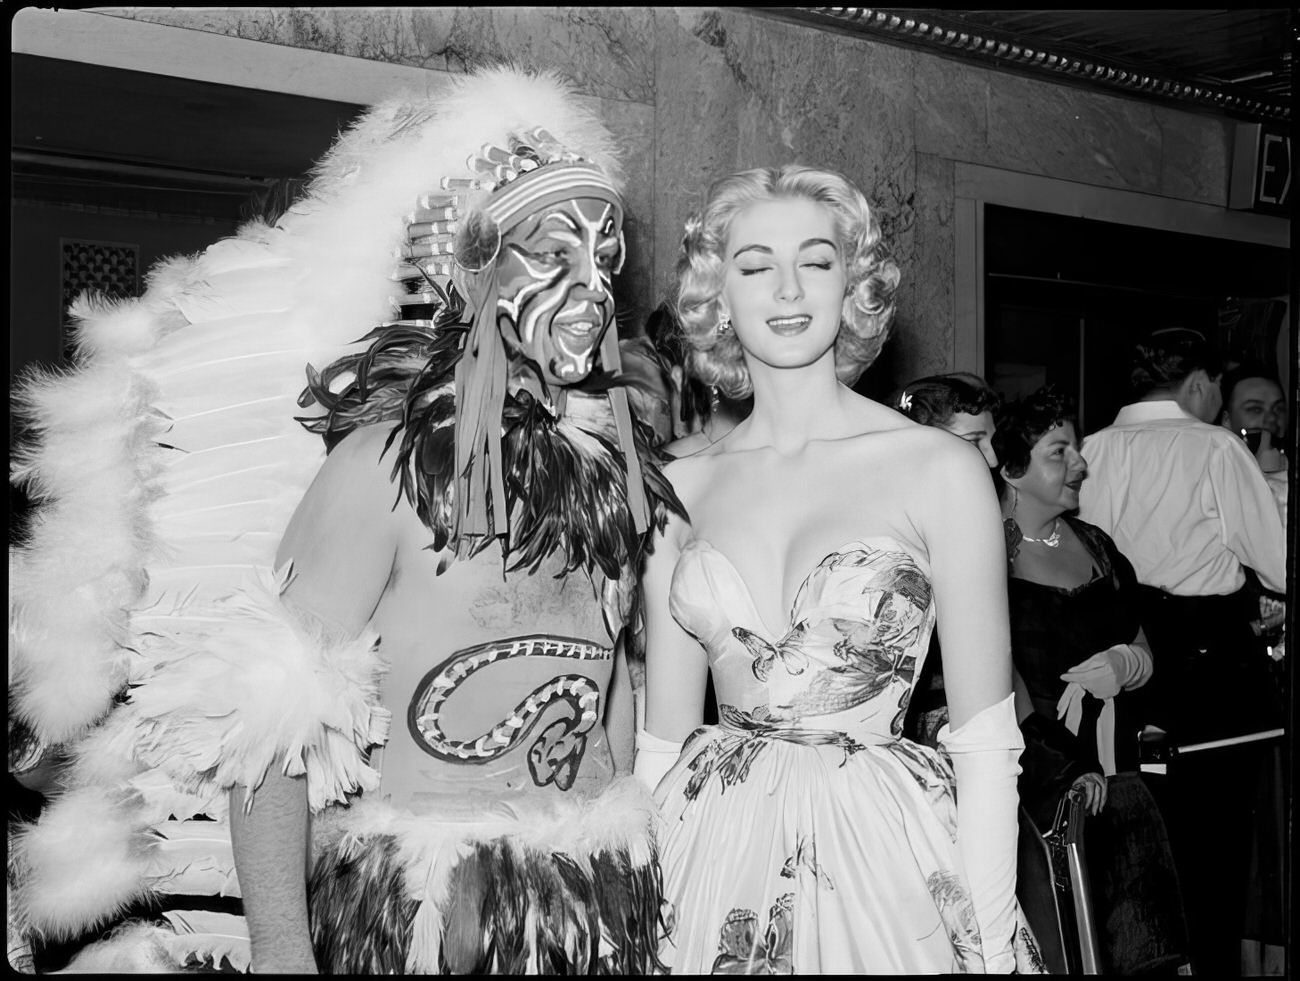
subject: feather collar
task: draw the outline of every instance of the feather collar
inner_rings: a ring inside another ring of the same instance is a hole
[[[607,392],[624,381],[602,372],[566,389],[554,412],[524,389],[506,397],[502,415],[502,470],[508,519],[507,534],[454,541],[455,492],[455,367],[460,357],[467,326],[444,320],[434,327],[408,321],[381,325],[363,339],[372,342],[364,352],[344,358],[318,373],[308,367],[309,385],[299,404],[318,402],[328,410],[327,416],[301,420],[306,428],[323,436],[330,449],[356,427],[394,421],[384,452],[397,445],[391,477],[432,535],[436,551],[452,545],[460,555],[474,555],[499,538],[508,570],[534,571],[552,554],[563,554],[562,576],[579,568],[594,578],[596,570],[615,582],[636,568],[651,536],[638,534],[627,501],[626,464],[618,446]],[[655,529],[663,529],[669,511],[684,515],[684,510],[660,468],[663,459],[651,445],[649,427],[637,420],[632,428]],[[349,374],[355,377],[337,394],[331,391],[331,381]]]

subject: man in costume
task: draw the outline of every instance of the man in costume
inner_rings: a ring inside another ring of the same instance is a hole
[[[38,936],[67,937],[163,894],[242,896],[250,944],[215,939],[238,930],[209,909],[163,912],[167,924],[118,932],[118,946],[183,963],[228,961],[260,971],[641,973],[654,969],[661,924],[653,804],[629,776],[632,701],[619,648],[646,528],[678,505],[656,467],[620,383],[610,279],[622,263],[622,206],[611,136],[555,77],[497,70],[457,80],[444,98],[395,100],[371,110],[330,151],[306,196],[273,227],[254,225],[197,257],[157,269],[142,300],[112,308],[83,302],[80,371],[28,385],[27,408],[40,436],[20,458],[17,472],[47,499],[26,547],[11,556],[11,646],[19,655],[11,696],[43,742],[71,747],[66,790],[18,840],[10,870],[23,923]],[[89,460],[113,494],[89,498],[60,459],[76,440],[103,448]],[[93,677],[59,709],[58,671],[94,641]],[[312,362],[299,406],[326,410],[301,421],[326,444],[294,428],[289,378]],[[92,894],[68,903],[70,874],[84,876],[98,854]]]

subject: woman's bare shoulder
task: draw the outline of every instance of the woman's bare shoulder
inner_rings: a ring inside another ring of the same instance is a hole
[[[876,404],[885,414],[872,413],[863,417],[866,425],[856,437],[848,441],[855,453],[874,465],[886,463],[908,473],[918,487],[928,484],[942,487],[954,479],[988,478],[987,468],[981,455],[963,440],[939,428],[922,425],[889,408]]]
[[[940,453],[952,439],[951,435],[931,427],[923,426],[894,409],[866,397],[855,394],[854,400],[849,403],[851,425],[860,441],[874,445],[878,448],[888,447],[888,451],[912,450],[916,452],[934,451],[937,447]]]

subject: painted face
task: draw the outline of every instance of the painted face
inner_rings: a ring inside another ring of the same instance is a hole
[[[992,413],[987,410],[976,415],[964,412],[955,412],[947,425],[940,427],[969,442],[979,450],[990,468],[996,468],[999,463],[991,442],[995,429]]]
[[[1087,463],[1078,450],[1078,441],[1072,423],[1063,422],[1043,435],[1032,448],[1028,467],[1022,477],[1013,479],[1014,484],[1022,498],[1029,497],[1047,506],[1056,513],[1077,509],[1079,505],[1079,489],[1087,474]]]
[[[501,332],[511,353],[533,362],[547,385],[563,385],[579,382],[590,373],[595,352],[615,313],[610,280],[621,261],[621,216],[611,203],[590,197],[559,203],[523,220],[503,236],[497,268],[499,288],[498,319]]]
[[[845,294],[845,273],[841,247],[831,211],[824,205],[800,197],[753,203],[733,217],[725,248],[726,269],[720,304],[729,317],[752,369],[756,361],[777,368],[802,367],[832,355]]]
[[[1230,404],[1226,406],[1224,415],[1227,426],[1235,432],[1248,431],[1267,431],[1273,435],[1275,445],[1285,434],[1287,425],[1286,402],[1283,391],[1277,383],[1267,378],[1246,378],[1236,384],[1233,389]]]

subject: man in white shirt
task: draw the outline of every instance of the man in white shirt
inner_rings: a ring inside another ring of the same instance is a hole
[[[1215,424],[1223,401],[1218,388],[1222,365],[1194,331],[1160,331],[1136,350],[1132,379],[1139,400],[1120,409],[1114,424],[1086,438],[1081,448],[1089,469],[1080,493],[1080,517],[1106,530],[1134,567],[1143,592],[1143,624],[1155,660],[1145,719],[1166,730],[1178,746],[1281,726],[1281,696],[1268,669],[1266,649],[1249,625],[1260,616],[1258,594],[1246,588],[1248,567],[1268,591],[1285,590],[1285,536],[1273,498],[1257,464],[1240,437]],[[1239,973],[1239,927],[1224,914],[1242,909],[1258,753],[1250,746],[1181,754],[1171,769],[1167,820],[1182,883],[1198,973]]]

